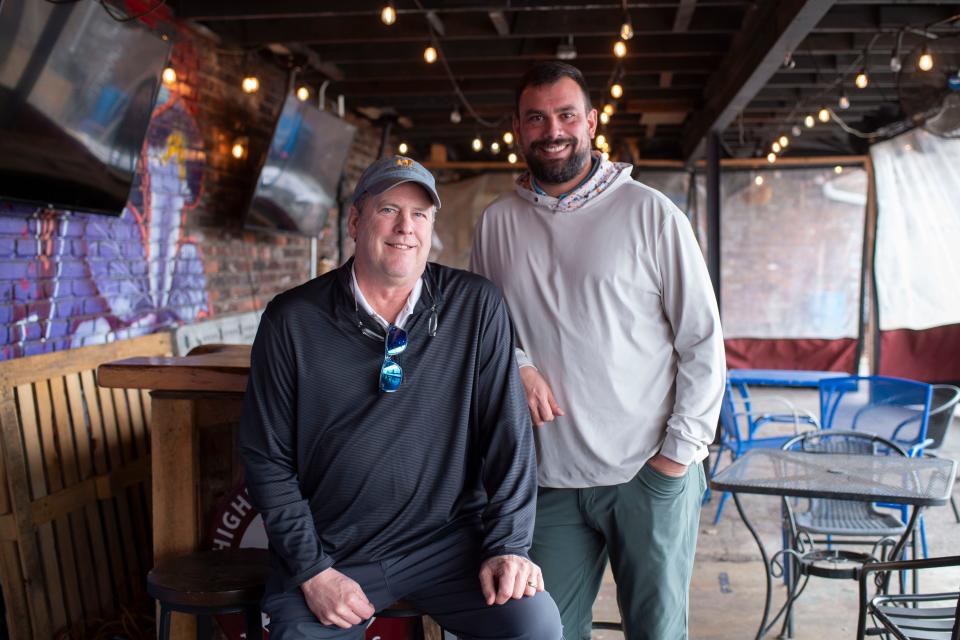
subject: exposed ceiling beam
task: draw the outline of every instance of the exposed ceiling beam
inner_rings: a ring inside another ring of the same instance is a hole
[[[702,152],[706,135],[712,131],[721,132],[751,100],[782,65],[786,53],[794,50],[832,6],[835,0],[767,0],[748,15],[747,20],[736,41],[703,91],[704,105],[692,116],[681,144],[684,161],[689,161]]]

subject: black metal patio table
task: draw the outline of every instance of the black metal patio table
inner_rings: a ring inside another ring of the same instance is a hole
[[[714,490],[731,492],[740,516],[758,545],[764,565],[766,582],[766,595],[763,614],[756,638],[762,638],[766,633],[772,594],[771,567],[765,547],[742,507],[738,494],[743,493],[771,495],[782,497],[829,498],[844,500],[874,501],[915,506],[904,532],[894,547],[890,557],[897,558],[915,528],[918,516],[923,507],[941,505],[949,501],[957,467],[956,461],[939,458],[919,458],[758,449],[749,451],[715,476],[709,483]],[[858,622],[858,638],[863,638],[865,619]]]

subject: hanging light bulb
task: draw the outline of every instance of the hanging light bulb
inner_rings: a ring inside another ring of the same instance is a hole
[[[498,154],[500,150],[500,145],[497,141],[493,141],[490,146],[490,151],[494,154]]]
[[[606,112],[601,112],[599,116],[600,122],[605,125],[609,123],[610,117]]]
[[[425,48],[423,55],[424,60],[429,64],[433,63],[437,60],[438,54],[436,49],[432,45]]]
[[[458,108],[455,106],[451,112],[449,117],[451,123],[455,124],[459,124],[462,120],[462,116]]]
[[[801,136],[802,131],[799,125],[794,125],[791,130],[792,135],[795,137]]]
[[[622,58],[626,56],[627,52],[627,47],[625,43],[621,40],[616,42],[613,49],[614,55],[618,58]]]
[[[241,137],[234,140],[230,152],[232,157],[238,160],[243,159],[247,153],[247,137]]]
[[[629,14],[624,16],[624,21],[620,28],[620,38],[625,41],[630,40],[634,35],[634,31],[630,19]]]
[[[606,143],[606,139],[604,135],[602,134],[598,134],[595,139],[595,144],[598,149],[602,148]]]
[[[811,115],[807,115],[804,119],[804,124],[806,128],[813,128],[815,124],[815,120],[813,116]]]
[[[846,94],[841,94],[841,95],[838,101],[838,105],[841,110],[846,110],[850,108],[850,101]]]
[[[258,79],[255,75],[250,75],[243,78],[241,83],[241,87],[244,92],[248,94],[256,93],[259,89],[260,84]]]
[[[477,136],[472,142],[472,148],[475,152],[479,152],[483,149],[483,145],[482,140]]]
[[[507,145],[512,144],[514,140],[514,136],[512,132],[508,131],[503,134],[502,138],[504,143],[509,144]]]
[[[516,153],[511,152],[507,157],[508,162],[512,164],[516,163],[518,159]]]
[[[762,186],[764,182],[764,180],[763,176],[757,175],[754,180],[755,185],[758,186]]]
[[[777,155],[772,152],[767,155],[767,159],[768,163],[775,163],[777,159]]]
[[[613,98],[618,99],[623,96],[623,87],[618,83],[616,83],[611,86],[610,93]]]
[[[843,167],[839,165],[838,165],[834,167],[834,170],[835,174],[841,174],[843,171]]]
[[[772,152],[777,153],[779,153],[782,149],[781,145],[778,143],[780,142],[774,141],[771,146]]]
[[[171,67],[166,67],[162,73],[162,80],[165,85],[169,86],[175,84],[177,80],[177,75],[175,70]]]
[[[310,94],[309,88],[305,86],[301,86],[297,89],[296,94],[297,98],[302,102],[306,101],[309,98]]]
[[[400,155],[406,155],[408,152],[409,148],[408,146],[405,142],[401,142],[398,146],[397,150]]]
[[[917,67],[922,71],[928,72],[933,68],[934,60],[925,44],[922,51],[918,59]]]
[[[393,25],[396,21],[397,17],[396,12],[392,4],[388,2],[386,6],[384,6],[381,12],[380,17],[382,23],[388,26]]]
[[[855,82],[856,87],[860,89],[864,89],[868,86],[869,82],[869,78],[865,70],[860,70],[862,71],[856,75]]]
[[[603,106],[602,111],[604,113],[608,115],[608,116],[612,116],[615,112],[615,108],[613,104],[608,103]]]
[[[824,107],[819,110],[818,115],[818,120],[822,123],[826,123],[830,121],[831,114],[829,110]]]
[[[781,135],[781,136],[778,141],[780,144],[782,148],[786,148],[789,144],[789,138],[785,135]]]

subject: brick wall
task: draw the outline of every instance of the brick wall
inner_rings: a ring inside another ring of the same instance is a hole
[[[125,212],[118,217],[36,208],[0,201],[0,360],[131,337],[218,315],[261,308],[276,294],[309,278],[310,245],[308,238],[243,230],[243,219],[250,188],[256,181],[257,159],[265,152],[286,88],[286,74],[274,66],[222,49],[191,32],[181,29],[170,60],[179,77],[175,85],[161,88],[143,149],[140,166]],[[349,193],[363,168],[376,156],[380,132],[365,121],[351,120],[359,127],[344,185]],[[339,263],[338,216],[333,211],[318,244],[322,271]],[[261,80],[261,91],[251,96],[240,91],[240,80],[252,64]],[[229,154],[233,141],[241,136],[250,140],[247,158],[238,161]]]

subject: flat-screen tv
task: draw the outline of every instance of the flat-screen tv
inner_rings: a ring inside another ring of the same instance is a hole
[[[309,236],[319,235],[325,224],[330,210],[337,205],[337,188],[356,128],[339,117],[289,95],[286,99],[276,124],[270,145],[262,164],[245,222],[247,227],[294,233]]]
[[[136,22],[120,22],[110,17],[99,2],[52,3],[35,0],[3,0],[0,4],[0,198],[54,207],[117,215],[124,211],[171,44]]]

